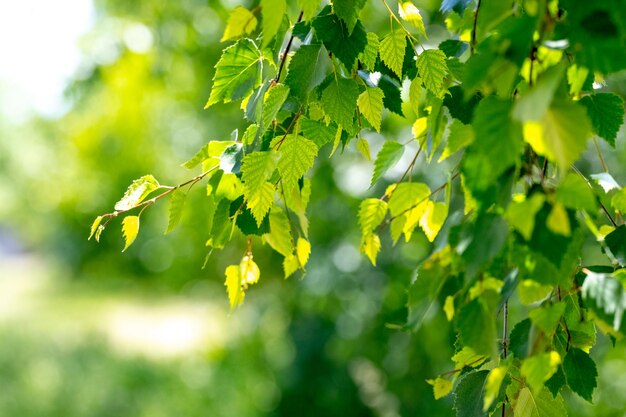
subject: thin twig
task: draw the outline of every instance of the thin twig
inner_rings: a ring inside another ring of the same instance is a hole
[[[509,340],[508,339],[508,299],[504,302],[503,321],[503,337],[502,341],[503,355],[503,359],[507,358]],[[505,417],[506,403],[508,399],[505,395],[505,399],[502,405],[501,417]]]
[[[278,83],[279,80],[288,54],[292,44],[294,38],[293,29],[291,34],[287,45],[282,55],[280,64],[278,72],[274,80],[274,83]],[[303,17],[303,11],[301,11],[299,15],[296,23],[302,22],[301,21]]]
[[[601,200],[602,199],[598,199],[598,201],[602,209],[614,227],[618,227],[617,223],[615,221],[610,214],[606,207]],[[585,176],[576,166],[572,165],[572,169],[587,182],[588,186],[593,189],[590,180],[585,177]]]
[[[109,219],[118,215],[132,210],[140,207],[144,207],[141,211],[142,213],[144,208],[154,203],[158,200],[189,184],[194,184],[198,182],[219,167],[219,165],[213,167],[206,171],[178,185],[174,186],[162,187],[167,188],[164,192],[149,199],[135,205],[127,209],[120,210],[116,210],[113,212],[102,215],[102,217],[108,217]]]

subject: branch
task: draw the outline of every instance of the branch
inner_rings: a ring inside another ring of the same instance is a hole
[[[278,83],[288,54],[292,44],[294,38],[293,29],[291,34],[287,45],[282,55],[280,64],[278,72],[274,80],[274,83]],[[301,21],[303,17],[303,11],[301,11],[298,17],[296,24],[300,22],[302,22]]]
[[[606,207],[601,200],[602,199],[598,199],[598,201],[602,209],[614,227],[618,227],[617,223],[615,221],[610,214]],[[572,169],[587,182],[588,186],[593,189],[590,180],[586,178],[584,174],[574,165],[572,165]]]

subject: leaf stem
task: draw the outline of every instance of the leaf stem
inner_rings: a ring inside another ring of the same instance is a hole
[[[481,5],[481,0],[478,0],[476,10],[474,16],[473,25],[471,35],[470,44],[470,48],[473,55],[475,51],[476,38],[477,28],[477,22]]]

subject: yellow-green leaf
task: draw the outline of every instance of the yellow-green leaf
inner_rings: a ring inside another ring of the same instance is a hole
[[[445,314],[448,321],[451,321],[454,317],[455,312],[454,301],[454,297],[452,296],[447,296],[444,303],[443,309]]]
[[[437,202],[427,201],[427,205],[425,211],[421,217],[419,223],[426,236],[430,242],[433,242],[441,229],[447,217],[448,211],[448,207],[446,203],[442,202]]]
[[[367,140],[363,138],[359,138],[359,139],[356,144],[357,150],[369,161],[371,161],[371,154],[369,144]]]
[[[296,255],[295,254],[291,254],[287,256],[286,256],[283,261],[283,267],[285,276],[285,280],[286,279],[294,273],[300,268],[300,264]]]
[[[402,80],[402,70],[405,52],[406,50],[406,33],[402,30],[397,30],[390,33],[381,41],[379,49],[381,60]]]
[[[138,234],[140,222],[138,216],[126,216],[122,222],[122,232],[124,237],[125,243],[124,249],[121,251],[123,252],[133,243],[136,238]]]
[[[553,206],[551,211],[547,218],[546,223],[547,227],[553,232],[565,236],[570,236],[571,232],[571,228],[569,218],[567,212],[565,208],[561,203],[557,202]]]
[[[262,47],[266,47],[275,36],[279,29],[283,18],[286,12],[286,0],[261,0],[262,24],[263,34]]]
[[[222,42],[234,39],[236,39],[249,34],[255,30],[257,25],[257,19],[251,12],[242,6],[239,6],[232,10],[232,11],[227,22],[224,33],[220,41]]]
[[[257,264],[253,260],[252,255],[247,255],[242,258],[239,266],[239,270],[241,280],[241,284],[244,289],[249,285],[257,283],[260,277],[260,270]]]
[[[376,131],[379,132],[381,127],[383,104],[384,93],[379,87],[366,87],[366,90],[361,93],[357,99],[357,103],[359,110]]]
[[[293,253],[294,247],[289,220],[283,210],[279,206],[274,206],[271,210],[269,215],[270,229],[270,233],[264,235],[265,241],[275,250],[282,255],[286,257]]]
[[[281,180],[286,191],[290,190],[296,186],[299,179],[313,166],[315,157],[317,155],[318,149],[315,143],[301,136],[291,135],[287,135],[280,148],[281,157],[278,162],[278,170],[281,175]]]
[[[483,411],[486,411],[491,405],[496,398],[500,390],[500,387],[506,375],[508,368],[507,366],[501,366],[495,368],[491,370],[487,377],[485,387],[484,402],[483,407]]]
[[[359,210],[359,222],[363,236],[367,235],[374,231],[375,228],[378,227],[384,218],[387,212],[387,203],[381,199],[373,198],[368,198],[361,202]]]
[[[99,228],[100,226],[100,224],[103,218],[103,216],[98,216],[94,221],[91,226],[90,233],[88,240],[90,240],[94,235]],[[96,240],[99,240],[98,237],[97,235]]]
[[[373,233],[371,233],[363,237],[360,249],[362,253],[366,254],[373,266],[376,266],[376,260],[378,252],[380,251],[381,245],[380,239],[378,235]]]
[[[179,223],[181,218],[185,203],[187,194],[183,189],[179,188],[172,193],[169,203],[168,218],[168,224],[165,233],[166,234],[172,231]]]
[[[446,63],[446,56],[440,49],[432,49],[430,50],[426,50],[418,56],[417,63],[419,74],[426,88],[438,97],[443,97],[446,90],[443,84],[444,79],[448,70]]]
[[[406,21],[419,31],[419,33],[425,37],[427,37],[423,20],[421,15],[417,7],[413,3],[409,2],[401,2],[398,4],[399,14],[400,18]]]
[[[309,242],[305,239],[300,237],[297,241],[296,248],[296,254],[298,262],[299,262],[300,268],[304,268],[308,261],[311,250],[311,246]]]
[[[114,206],[115,210],[120,211],[125,211],[131,209],[140,203],[153,191],[159,188],[160,185],[156,179],[151,175],[146,175],[133,181],[126,191],[123,197]]]
[[[545,382],[558,371],[558,367],[561,363],[561,356],[555,351],[550,351],[550,352],[534,355],[524,360],[520,370],[530,388],[536,393],[541,392]]]
[[[255,192],[253,192],[247,202],[248,209],[250,209],[258,227],[260,226],[271,207],[274,201],[275,185],[268,181],[260,186]]]
[[[428,383],[433,386],[434,398],[437,400],[446,396],[452,391],[453,385],[452,381],[441,377],[437,377],[436,379],[432,380],[427,380]]]
[[[226,278],[225,283],[230,304],[231,309],[233,309],[241,304],[244,300],[245,294],[242,284],[240,272],[240,267],[237,265],[231,265],[226,268],[225,273]]]

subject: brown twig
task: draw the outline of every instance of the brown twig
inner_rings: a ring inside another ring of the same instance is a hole
[[[286,58],[288,54],[292,44],[294,38],[293,29],[286,47],[282,54],[281,59],[281,60],[278,72],[274,80],[274,83],[278,83],[279,80],[283,69],[285,64]],[[302,22],[301,21],[303,17],[303,11],[301,11],[298,17],[296,24],[300,22]]]

